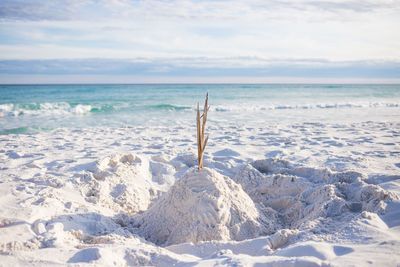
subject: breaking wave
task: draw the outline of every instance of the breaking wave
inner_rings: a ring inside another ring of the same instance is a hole
[[[43,103],[14,104],[12,103],[0,104],[0,117],[14,117],[26,115],[39,116],[78,115],[82,115],[104,113],[111,113],[115,111],[139,112],[150,111],[194,111],[196,107],[187,105],[179,105],[164,103],[149,105],[131,105],[128,103],[108,104],[72,104],[65,102],[58,102],[50,103],[47,102]],[[265,110],[288,110],[323,109],[366,108],[400,108],[400,103],[393,103],[375,102],[362,104],[358,103],[322,103],[316,104],[282,105],[274,105],[270,104],[264,105],[242,104],[234,105],[211,105],[211,110],[218,112],[261,112]]]
[[[35,115],[37,116],[42,115],[83,115],[93,112],[91,113],[103,112],[108,110],[112,110],[112,106],[107,105],[96,107],[91,105],[83,104],[70,104],[66,102],[61,102],[49,103],[44,103],[15,104],[10,103],[4,104],[0,104],[0,117],[12,116]]]
[[[355,103],[327,103],[311,104],[289,105],[233,105],[229,106],[219,105],[211,107],[212,110],[222,112],[226,112],[233,111],[231,112],[240,111],[252,111],[275,110],[283,110],[294,109],[292,110],[299,109],[330,109],[353,108],[377,108],[381,107],[396,108],[400,108],[400,103],[379,103],[378,102],[374,103],[361,104]]]

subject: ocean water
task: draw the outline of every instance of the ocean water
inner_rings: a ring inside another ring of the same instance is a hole
[[[334,122],[379,120],[384,121],[400,121],[400,85],[345,85],[265,84],[261,85],[243,84],[206,84],[200,85],[186,84],[161,84],[157,85],[0,85],[0,134],[20,134],[51,130],[63,127],[71,128],[82,127],[112,127],[183,124],[194,123],[196,102],[202,103],[207,91],[210,96],[211,111],[209,116],[210,120],[220,123],[244,123],[283,122],[287,123],[303,121],[316,122],[330,121]]]

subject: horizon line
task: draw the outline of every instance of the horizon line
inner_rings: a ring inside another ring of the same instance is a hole
[[[107,83],[82,82],[72,83],[0,83],[0,86],[24,86],[28,85],[33,86],[64,85],[212,85],[216,84],[221,85],[297,85],[346,85],[400,85],[400,81],[392,82],[377,82],[373,81],[371,82],[149,82],[127,83],[115,83],[111,82]]]

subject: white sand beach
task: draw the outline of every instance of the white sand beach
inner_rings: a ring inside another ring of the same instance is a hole
[[[117,128],[97,127],[76,129],[62,128],[48,132],[22,135],[11,134],[0,136],[0,266],[143,266],[397,266],[400,261],[400,124],[394,120],[386,122],[375,121],[334,123],[247,123],[210,122],[207,130],[211,135],[205,154],[204,168],[199,174],[196,165],[195,128],[191,125],[177,125],[169,127],[133,127]]]

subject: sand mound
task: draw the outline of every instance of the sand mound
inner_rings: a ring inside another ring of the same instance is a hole
[[[364,181],[365,177],[360,173],[352,171],[336,172],[330,170],[326,168],[322,169],[300,166],[296,166],[287,161],[276,159],[267,159],[253,162],[242,167],[233,179],[236,182],[242,185],[243,189],[251,196],[254,202],[262,204],[273,209],[281,215],[285,227],[291,227],[300,228],[307,225],[310,221],[315,219],[339,216],[347,212],[358,212],[367,211],[380,213],[384,211],[387,200],[396,199],[395,195],[388,192],[378,186],[369,184]]]
[[[167,245],[188,242],[196,242],[210,240],[241,240],[255,237],[264,234],[271,233],[276,230],[276,214],[270,209],[259,209],[240,186],[227,177],[223,176],[215,171],[206,168],[199,172],[195,169],[191,169],[179,180],[175,183],[169,191],[150,207],[147,211],[135,218],[135,222],[141,233],[145,238],[157,244]]]
[[[151,201],[155,196],[156,192],[152,184],[149,163],[147,159],[132,154],[129,153],[125,154],[117,154],[98,160],[85,177],[88,181],[83,185],[81,190],[87,201],[96,204],[109,208],[115,211],[121,211],[129,213],[133,213],[147,209]]]

